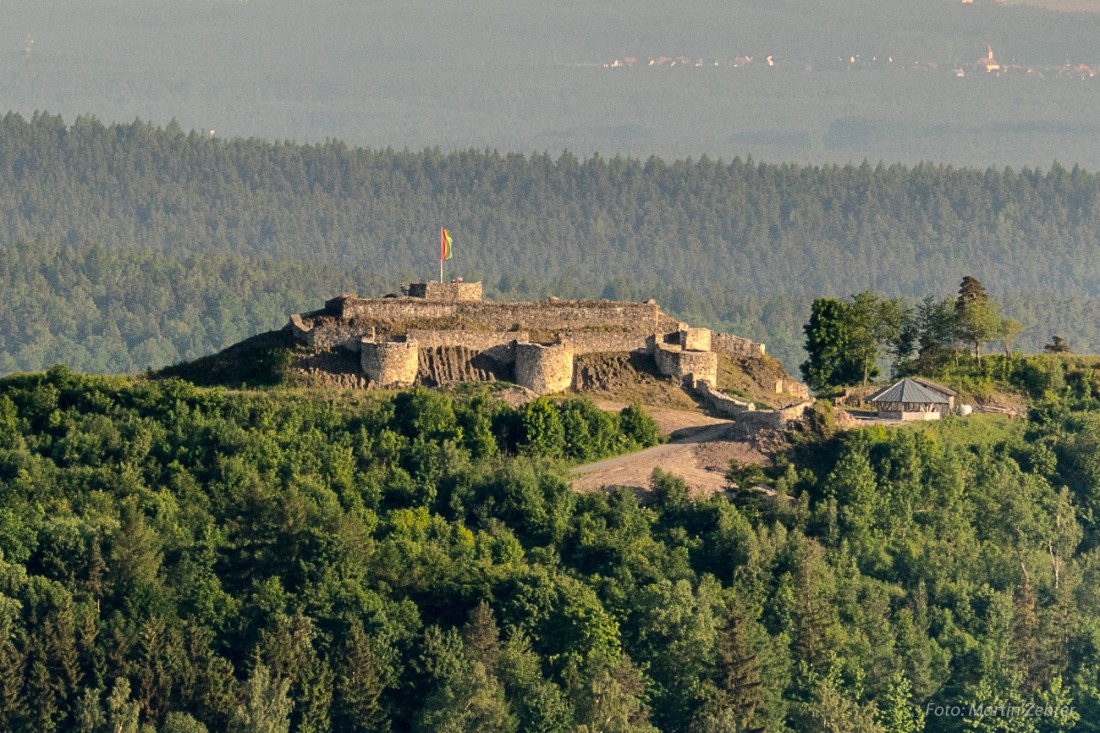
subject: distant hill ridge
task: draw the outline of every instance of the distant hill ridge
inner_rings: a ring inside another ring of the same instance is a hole
[[[40,113],[29,120],[10,113],[0,123],[0,249],[31,251],[43,243],[34,265],[0,268],[14,302],[0,304],[0,315],[11,322],[9,350],[64,332],[76,348],[87,336],[67,319],[50,324],[65,308],[77,320],[95,300],[97,324],[110,320],[112,289],[103,284],[133,276],[115,255],[69,258],[56,273],[54,247],[79,248],[88,242],[163,253],[173,258],[215,254],[240,258],[224,269],[226,283],[185,314],[172,311],[184,297],[154,267],[125,287],[154,291],[155,312],[127,302],[139,320],[166,318],[219,333],[225,329],[223,300],[235,300],[253,278],[275,297],[294,287],[285,262],[305,262],[337,292],[350,282],[346,270],[368,271],[372,282],[411,280],[435,269],[435,227],[444,222],[455,235],[453,271],[511,299],[592,293],[619,301],[654,295],[677,317],[770,342],[775,353],[796,364],[810,298],[821,294],[846,295],[869,287],[888,295],[947,294],[963,274],[973,273],[1007,304],[1008,314],[1035,328],[1019,344],[1036,349],[1049,338],[1048,326],[1073,335],[1074,348],[1090,352],[1100,344],[1094,313],[1100,278],[1100,175],[1076,168],[978,170],[934,165],[797,166],[707,159],[677,161],[464,152],[365,150],[334,142],[316,145],[221,139],[141,122],[110,126],[82,117],[69,126],[59,117]],[[139,363],[160,367],[173,352],[189,355],[233,343],[232,337],[210,341],[165,325],[134,327],[115,318],[132,349],[153,339]],[[66,350],[41,355],[32,348],[6,368],[41,368],[43,359],[65,360]],[[276,328],[289,311],[271,308],[265,328]],[[100,369],[107,358],[95,356],[83,368]],[[235,338],[263,329],[251,324]],[[72,290],[86,280],[91,294]]]

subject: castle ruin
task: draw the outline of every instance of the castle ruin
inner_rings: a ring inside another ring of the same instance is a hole
[[[320,311],[292,315],[288,328],[298,342],[318,352],[342,347],[358,354],[362,371],[371,386],[386,387],[426,383],[496,379],[512,381],[538,394],[562,392],[574,385],[574,358],[596,352],[643,353],[651,357],[658,372],[696,390],[717,386],[718,356],[761,358],[765,346],[737,336],[689,326],[664,314],[653,299],[643,303],[596,300],[562,300],[554,298],[536,302],[490,302],[483,300],[481,283],[413,283],[406,290],[407,295],[368,299],[349,294],[330,299]],[[776,386],[777,392],[800,392],[804,385],[785,380]]]

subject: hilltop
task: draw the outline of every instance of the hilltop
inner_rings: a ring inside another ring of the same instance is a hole
[[[654,299],[643,302],[550,299],[533,302],[495,302],[483,300],[481,283],[412,283],[399,295],[370,299],[348,294],[329,299],[322,309],[291,315],[284,329],[255,336],[212,356],[161,371],[162,375],[183,377],[201,384],[289,384],[350,389],[370,389],[414,386],[445,387],[474,382],[509,383],[532,395],[573,392],[694,410],[698,403],[723,413],[761,410],[758,420],[773,407],[788,407],[807,400],[807,387],[789,377],[778,362],[767,356],[765,345],[731,334],[695,327],[666,315]]]

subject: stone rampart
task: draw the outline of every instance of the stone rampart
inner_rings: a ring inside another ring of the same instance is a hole
[[[814,404],[812,400],[807,400],[785,408],[774,410],[757,410],[753,404],[734,399],[707,384],[698,386],[697,390],[709,407],[722,415],[732,418],[735,424],[735,434],[742,437],[750,436],[764,429],[784,430],[790,422],[801,419],[806,409]]]
[[[511,332],[451,331],[410,329],[407,334],[407,338],[416,340],[422,349],[449,349],[462,348],[474,353],[490,358],[501,364],[512,364],[515,360],[515,342],[520,341],[529,341],[527,332]]]
[[[529,340],[528,332],[518,331],[482,331],[409,329],[407,333],[407,337],[415,340],[424,348],[464,346],[476,351],[485,351],[491,348],[511,344],[516,341],[525,342]]]
[[[764,344],[754,342],[748,339],[730,334],[718,333],[713,335],[711,347],[713,351],[728,357],[759,357],[765,354],[766,348]]]
[[[759,410],[743,412],[734,418],[738,433],[747,436],[752,435],[764,429],[785,429],[790,422],[801,419],[807,407],[814,405],[812,399],[789,407],[777,410]]]
[[[480,301],[457,301],[449,302],[407,297],[374,299],[343,296],[326,302],[326,313],[346,321],[359,320],[379,324],[391,324],[396,327],[432,329],[437,324],[444,326],[453,324],[458,329],[494,331],[577,331],[624,332],[644,335],[653,333],[669,319],[660,312],[657,304],[601,301],[575,301],[553,300],[534,302],[500,303]]]
[[[483,296],[482,282],[463,283],[446,283],[428,282],[426,283],[411,283],[408,288],[408,293],[410,297],[436,301],[454,302],[459,301],[481,301]]]
[[[514,355],[513,343],[491,348],[485,351],[476,351],[461,345],[451,346],[425,347],[422,343],[419,352],[417,383],[432,386],[460,382],[485,382],[503,380],[515,382],[513,365]],[[503,349],[509,350],[507,361],[497,358],[500,354],[494,352]]]
[[[692,351],[712,351],[712,337],[713,333],[710,329],[704,328],[692,328],[683,323],[679,331],[679,344],[682,349]]]
[[[571,331],[563,335],[573,347],[575,356],[590,353],[621,352],[629,352],[647,349],[647,335],[632,333],[589,331]]]
[[[360,345],[360,359],[361,367],[369,379],[377,386],[405,386],[414,384],[417,377],[419,361],[418,345],[415,340],[380,342],[375,342],[363,339]]]
[[[704,402],[709,408],[722,415],[730,417],[736,417],[745,412],[757,410],[754,403],[738,400],[718,390],[708,383],[698,386],[697,391],[703,398]]]
[[[532,343],[515,343],[515,375],[516,383],[538,394],[545,394],[565,391],[572,385],[573,373],[573,350],[569,343],[545,345]]]
[[[734,357],[761,357],[765,346],[741,337],[689,326],[662,313],[654,300],[641,303],[588,300],[569,301],[552,298],[537,302],[494,303],[481,300],[481,283],[413,283],[404,297],[362,298],[349,293],[327,300],[322,311],[292,315],[287,329],[299,341],[320,352],[342,346],[359,351],[361,367],[373,383],[381,385],[411,384],[417,380],[439,383],[487,378],[511,378],[538,393],[562,392],[573,384],[573,358],[580,354],[646,352],[652,355],[659,373],[688,382],[692,388],[718,383],[718,354]],[[776,391],[805,398],[805,386],[791,380],[776,380]],[[558,344],[542,345],[531,341],[559,340]],[[724,410],[737,401],[727,397]]]
[[[706,382],[712,385],[717,384],[717,353],[710,351],[684,351],[680,347],[661,344],[656,344],[653,354],[659,372],[667,376],[672,376],[683,379],[691,379],[693,383],[699,383]]]
[[[360,343],[364,338],[373,340],[374,328],[365,329],[354,324],[339,322],[312,327],[300,337],[303,343],[313,349],[320,351],[330,350],[339,347],[344,347],[354,352],[359,350]]]

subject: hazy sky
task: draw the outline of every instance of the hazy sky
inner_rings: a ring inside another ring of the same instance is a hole
[[[665,156],[753,157],[814,162],[870,159],[908,162],[925,159],[981,165],[1048,165],[1052,159],[1100,168],[1100,76],[1088,77],[1100,67],[1100,16],[941,0],[844,0],[753,0],[668,3],[664,0],[473,1],[458,3],[339,0],[6,0],[0,39],[0,89],[10,108],[29,114],[38,108],[65,115],[93,114],[105,121],[149,119],[161,125],[176,117],[185,128],[217,129],[219,135],[320,140],[332,137],[367,146],[463,148]],[[975,65],[990,45],[1003,69],[988,74]]]

